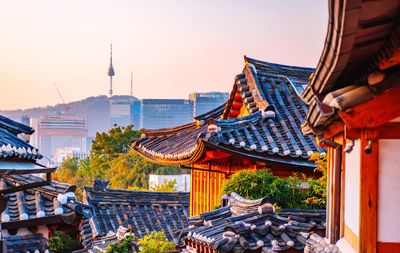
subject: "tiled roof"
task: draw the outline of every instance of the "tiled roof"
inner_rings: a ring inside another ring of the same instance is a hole
[[[24,253],[28,252],[43,253],[48,253],[49,251],[47,250],[48,246],[47,247],[48,239],[44,238],[42,234],[36,233],[38,234],[30,234],[22,235],[8,236],[4,238],[7,240],[7,252],[10,253]]]
[[[302,95],[306,103],[311,103],[314,98],[321,99],[331,91],[342,88],[349,85],[357,83],[361,84],[366,83],[366,76],[373,71],[379,69],[379,62],[384,59],[388,59],[398,48],[400,43],[399,37],[400,31],[399,21],[398,17],[400,13],[400,1],[385,1],[385,9],[377,13],[376,9],[379,4],[378,2],[343,0],[339,1],[333,0],[329,0],[329,18],[327,34],[323,51],[317,67],[309,84]]]
[[[202,126],[198,127],[195,122],[194,122],[178,127],[180,128],[151,130],[143,130],[141,139],[134,140],[133,148],[141,154],[152,160],[165,160],[174,163],[174,161],[180,161],[190,159],[196,151],[198,147],[197,142],[199,135],[207,130],[207,125],[203,124]]]
[[[149,234],[153,231],[160,231],[164,233],[168,239],[172,240],[174,231],[188,226],[189,208],[189,193],[177,192],[168,193],[164,192],[148,192],[138,191],[116,190],[105,188],[106,183],[99,187],[95,186],[101,182],[96,181],[94,188],[85,187],[85,197],[87,202],[92,208],[94,215],[91,222],[93,226],[93,237],[105,236],[110,231],[117,232],[119,226],[130,227],[136,237],[142,237]]]
[[[42,158],[38,151],[38,149],[33,147],[28,143],[21,139],[4,129],[0,128],[0,158],[16,158],[29,159],[34,160]]]
[[[235,251],[241,252],[245,251],[263,250],[263,252],[293,250],[297,250],[302,251],[305,247],[308,236],[313,233],[324,233],[326,216],[324,210],[292,210],[284,209],[275,215],[273,206],[269,199],[247,200],[234,193],[229,196],[228,206],[206,213],[202,213],[199,217],[193,217],[191,221],[191,226],[178,232],[174,242],[178,245],[194,248],[205,246],[220,253]]]
[[[313,70],[312,68],[308,68],[284,65],[266,62],[250,58],[245,56],[245,66],[243,72],[235,77],[235,81],[223,115],[224,119],[232,118],[236,117],[235,111],[239,109],[236,105],[241,106],[242,102],[250,114],[260,110],[264,112],[273,111],[282,117],[291,115],[295,121],[304,116],[308,109],[301,100],[298,95],[307,83],[309,77]],[[286,112],[282,107],[291,108],[291,113]]]
[[[33,129],[27,126],[12,120],[0,115],[0,159],[13,158],[17,158],[34,160],[43,158],[38,151],[38,149],[33,147],[27,142],[18,137],[18,135],[28,135],[33,133],[34,131]]]
[[[232,152],[240,152],[244,155],[255,156],[265,160],[274,160],[293,164],[299,161],[302,165],[315,166],[306,160],[312,153],[324,151],[317,146],[313,136],[303,136],[301,129],[301,124],[304,120],[308,109],[305,103],[300,99],[299,95],[307,81],[313,69],[269,63],[245,57],[245,66],[242,74],[237,75],[230,97],[226,103],[225,108],[219,107],[212,111],[197,118],[197,122],[170,129],[143,130],[142,139],[134,140],[132,147],[141,155],[155,162],[163,164],[190,164],[203,156],[206,145],[210,143],[218,146],[222,146]],[[245,117],[237,118],[242,104],[246,107],[250,115]]]
[[[307,159],[314,152],[318,149],[312,139],[304,137],[301,133],[294,135],[288,131],[281,133],[278,129],[280,123],[285,124],[271,118],[264,118],[261,112],[258,112],[242,118],[227,120],[217,120],[216,122],[219,130],[211,135],[210,142],[226,146],[231,146],[238,149],[243,149],[247,151],[254,151],[271,155],[277,154],[281,156],[300,157]]]
[[[16,135],[19,134],[27,134],[29,135],[33,133],[34,131],[34,129],[28,126],[18,122],[12,120],[8,118],[1,115],[0,116],[0,128],[5,129],[10,132]]]
[[[105,236],[97,240],[93,243],[93,247],[87,252],[91,253],[99,253],[106,252],[107,248],[110,244],[113,244],[118,242],[130,235],[130,234],[132,230],[122,226],[120,226],[117,231],[116,233],[115,233],[111,231]],[[132,241],[131,245],[128,246],[128,252],[139,252],[139,248],[138,247],[134,241]]]
[[[399,74],[398,67],[394,67],[398,61],[391,61],[390,58],[400,46],[400,25],[398,17],[400,13],[400,1],[389,1],[385,3],[385,9],[380,12],[376,11],[377,2],[361,1],[350,2],[349,0],[336,1],[330,0],[329,5],[329,23],[324,48],[318,65],[308,85],[302,94],[304,101],[311,106],[302,128],[304,134],[321,134],[332,122],[340,120],[337,112],[342,111],[367,101],[392,87],[398,83]],[[369,86],[369,76],[377,70],[384,80]],[[383,61],[390,62],[387,66],[380,65]]]
[[[339,248],[335,245],[327,243],[325,238],[324,238],[319,235],[314,233],[310,235],[308,241],[307,239],[305,250],[304,248],[304,253],[319,253],[323,250],[324,253],[339,253],[341,252]]]
[[[217,119],[221,117],[223,112],[224,112],[226,105],[226,103],[223,104],[217,107],[210,111],[200,115],[195,116],[194,119],[199,121],[203,120],[204,122],[209,119]]]
[[[77,213],[88,218],[91,216],[91,211],[89,207],[75,201],[74,186],[67,184],[52,181],[50,185],[8,194],[4,194],[8,199],[7,208],[1,213],[1,220],[3,228],[7,228],[26,227],[29,222],[43,219],[43,224],[47,223],[62,222],[69,224],[75,221],[76,213]],[[0,181],[0,189],[6,189],[15,186],[29,183],[42,182],[44,179],[31,175],[3,175]],[[61,220],[55,219],[56,216],[60,216]]]

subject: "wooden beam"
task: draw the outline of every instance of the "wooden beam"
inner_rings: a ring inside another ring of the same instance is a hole
[[[215,150],[207,150],[206,153],[206,157],[201,161],[206,161],[212,159],[223,159],[231,157],[232,155],[221,151]]]
[[[384,70],[388,68],[392,67],[400,63],[400,48],[397,48],[394,52],[389,58],[385,58],[380,61],[378,65],[380,70]]]
[[[357,105],[353,107],[347,112],[339,112],[339,114],[348,129],[361,128],[374,128],[384,124],[400,116],[400,86],[397,86],[386,91],[380,95],[364,103]]]
[[[330,138],[343,132],[344,130],[344,125],[343,121],[335,121],[326,128],[326,130],[324,130],[324,137],[326,138]]]
[[[379,159],[379,129],[364,129],[361,131],[360,148],[360,193],[360,217],[359,215],[360,223],[359,240],[360,252],[367,253],[376,253],[377,245],[377,229],[378,183]],[[370,151],[366,150],[366,146],[370,146]]]
[[[361,130],[359,129],[347,129],[346,127],[345,132],[345,138],[353,140],[359,139],[361,136]]]
[[[381,126],[379,130],[379,135],[380,139],[400,139],[400,122],[389,122],[391,123],[387,123]]]
[[[54,224],[60,224],[60,225],[64,224],[64,223],[60,215],[54,215],[50,216],[46,216],[41,218],[33,218],[26,220],[21,220],[13,221],[2,223],[2,228],[5,229],[18,229],[23,227],[27,227],[43,225]]]
[[[378,247],[377,245],[378,251],[378,253],[385,253],[400,252],[400,243],[392,242],[378,242]]]
[[[31,189],[44,186],[47,186],[51,184],[51,182],[47,181],[41,181],[39,182],[31,183],[15,186],[11,187],[6,189],[0,190],[0,194],[7,194],[16,192],[24,190]]]

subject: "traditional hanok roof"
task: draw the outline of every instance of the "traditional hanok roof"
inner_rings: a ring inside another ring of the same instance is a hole
[[[223,104],[215,108],[214,109],[203,114],[198,115],[193,118],[197,121],[199,121],[199,124],[203,125],[207,120],[212,119],[216,119],[220,118],[225,109],[226,105],[226,103]],[[201,122],[202,121],[204,122]]]
[[[190,164],[200,159],[204,154],[207,146],[222,149],[226,152],[254,158],[265,161],[302,166],[314,167],[313,163],[306,161],[313,152],[322,151],[316,144],[314,138],[302,136],[300,127],[307,112],[307,107],[298,94],[307,83],[309,76],[313,69],[269,63],[245,57],[245,66],[242,74],[237,75],[234,84],[230,97],[224,107],[221,106],[203,115],[196,117],[196,121],[179,127],[154,130],[142,130],[142,138],[134,141],[132,145],[133,149],[143,156],[157,163],[164,164]]]
[[[31,146],[27,141],[23,140],[24,136],[28,136],[34,132],[34,130],[28,126],[14,121],[5,117],[0,115],[0,160],[10,158],[28,159],[31,160],[41,159],[43,157],[38,153],[38,149]]]
[[[338,119],[337,111],[345,111],[354,106],[365,102],[393,87],[400,76],[398,64],[398,60],[400,41],[400,27],[399,23],[400,7],[400,2],[396,0],[382,1],[356,1],[342,0],[338,1],[330,0],[329,5],[329,22],[325,45],[318,65],[307,87],[302,94],[304,101],[311,106],[302,128],[305,134],[318,134],[325,130],[328,125]]]
[[[3,239],[7,239],[7,252],[10,253],[18,253],[35,252],[48,253],[48,245],[47,247],[48,239],[44,238],[42,234],[37,233],[35,234],[30,234],[20,235],[8,236]]]
[[[1,115],[0,116],[0,128],[4,129],[14,134],[15,135],[20,134],[24,134],[29,135],[34,133],[34,129],[28,126],[18,122],[12,120],[8,118]]]
[[[125,227],[121,226],[120,226],[117,231],[116,233],[112,231],[111,231],[105,236],[95,241],[92,248],[87,251],[90,253],[99,253],[106,252],[109,245],[116,243],[128,237],[132,231],[133,230]],[[130,246],[129,244],[128,248],[128,252],[139,252],[139,248],[138,247],[134,241],[132,241]]]
[[[75,201],[75,186],[53,181],[50,185],[7,194],[4,196],[8,198],[7,208],[1,214],[2,228],[10,230],[38,225],[55,224],[71,224],[76,221],[77,215],[88,219],[91,215],[91,209],[85,205]],[[24,184],[40,182],[45,181],[42,178],[31,175],[3,175],[0,181],[0,190],[2,190]]]
[[[322,251],[325,253],[341,253],[340,249],[336,245],[327,243],[326,239],[315,233],[314,233],[310,235],[308,241],[307,239],[305,250],[304,248],[304,253],[319,253]]]
[[[108,189],[101,181],[96,180],[93,188],[85,187],[85,198],[87,202],[92,208],[94,215],[91,221],[93,229],[93,236],[96,237],[106,236],[110,231],[116,233],[120,226],[131,228],[136,237],[142,237],[149,234],[153,231],[162,231],[168,239],[172,240],[174,231],[188,226],[189,208],[189,193],[179,192],[173,192],[169,193],[163,192],[155,192],[133,191]]]
[[[295,66],[291,66],[266,62],[250,58],[245,56],[245,66],[243,72],[235,77],[235,81],[222,118],[224,119],[235,118],[241,113],[237,110],[244,104],[250,114],[259,111],[266,112],[270,111],[274,112],[281,117],[290,116],[295,120],[307,111],[307,109],[297,95],[303,91],[303,87],[307,85],[309,77],[313,70],[312,68],[299,67]],[[291,107],[290,113],[282,109],[282,107]]]
[[[233,192],[228,199],[228,205],[219,209],[201,214],[200,216],[191,218],[191,226],[180,231],[174,241],[177,245],[181,246],[183,245],[200,250],[205,246],[211,252],[213,251],[222,253],[234,251],[238,250],[240,252],[247,251],[252,252],[287,251],[303,250],[309,235],[316,232],[320,233],[324,233],[325,223],[326,217],[325,210],[294,210],[284,209],[279,212],[279,214],[275,214],[271,201],[267,198],[256,200],[251,200],[245,199]]]

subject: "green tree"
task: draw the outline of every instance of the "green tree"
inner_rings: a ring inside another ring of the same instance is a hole
[[[104,177],[111,166],[111,162],[116,158],[122,153],[126,153],[133,139],[140,137],[140,132],[133,130],[133,126],[131,125],[125,127],[117,126],[111,129],[107,132],[101,133],[97,133],[95,138],[92,143],[92,147],[90,155],[92,176],[95,178],[104,178]]]
[[[129,236],[115,243],[110,244],[107,246],[106,253],[124,253],[135,252],[133,251],[134,243],[134,237],[132,233]]]
[[[81,172],[80,174],[81,167],[79,158],[77,158],[67,157],[62,163],[59,167],[54,174],[54,180],[75,185],[77,188],[76,192],[76,197],[78,200],[82,200],[83,195],[82,190],[82,188],[85,184],[85,177],[82,177]]]
[[[175,251],[175,247],[174,243],[171,242],[166,239],[165,235],[161,232],[156,232],[152,231],[149,235],[142,238],[138,240],[138,244],[140,248],[140,252],[145,253],[158,253],[171,251]]]
[[[91,186],[94,179],[106,179],[110,181],[110,188],[127,189],[144,189],[148,190],[148,176],[150,173],[157,174],[180,174],[181,168],[174,166],[161,166],[147,161],[138,155],[132,150],[129,147],[133,139],[140,136],[138,131],[133,130],[132,126],[122,127],[118,126],[104,133],[98,133],[92,144],[92,149],[89,157],[84,159],[69,158],[64,161],[56,173],[55,179],[59,181],[76,185],[78,188],[77,193],[78,199],[81,194],[81,188],[84,186]]]
[[[175,184],[176,186],[176,181],[175,179],[171,180],[167,180],[165,179],[161,184],[155,187],[153,187],[149,190],[156,192],[175,192],[177,190]]]
[[[71,238],[70,236],[61,231],[55,231],[54,235],[50,237],[48,242],[49,248],[50,251],[51,249],[51,252],[60,253],[69,253],[75,250],[82,248],[81,244],[76,240]]]
[[[317,179],[309,179],[308,182],[310,185],[308,192],[307,198],[304,202],[312,206],[318,207],[326,205],[327,191],[327,158],[326,154],[314,153],[310,158],[311,161],[314,161],[317,166],[315,169],[315,173],[319,173],[323,176]]]

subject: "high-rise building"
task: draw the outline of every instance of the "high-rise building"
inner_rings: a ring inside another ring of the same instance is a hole
[[[195,116],[200,115],[209,111],[221,105],[226,102],[229,96],[229,93],[225,92],[210,92],[202,93],[194,92],[189,95],[189,99],[193,104],[193,116]]]
[[[193,120],[193,107],[192,103],[188,100],[182,99],[143,99],[141,102],[141,124],[142,122],[141,128],[145,128],[149,129],[170,127],[175,126],[189,122]]]
[[[140,102],[137,98],[129,96],[114,96],[110,98],[110,128],[111,128],[117,125],[123,127],[132,124],[136,130],[140,128],[140,106],[141,108]]]
[[[31,118],[30,123],[31,127],[35,129],[35,133],[31,137],[31,143],[37,146],[41,150],[41,154],[50,159],[54,160],[55,158],[57,149],[63,149],[67,147],[75,150],[78,152],[85,152],[87,148],[86,142],[88,135],[87,121],[86,117],[80,116],[68,116],[62,115],[60,116],[41,116],[38,118]]]
[[[65,161],[65,159],[69,158],[73,158],[86,159],[84,158],[88,157],[88,153],[84,152],[79,148],[70,147],[67,147],[63,148],[56,148],[55,156],[54,157],[54,161],[58,164],[60,164]]]

